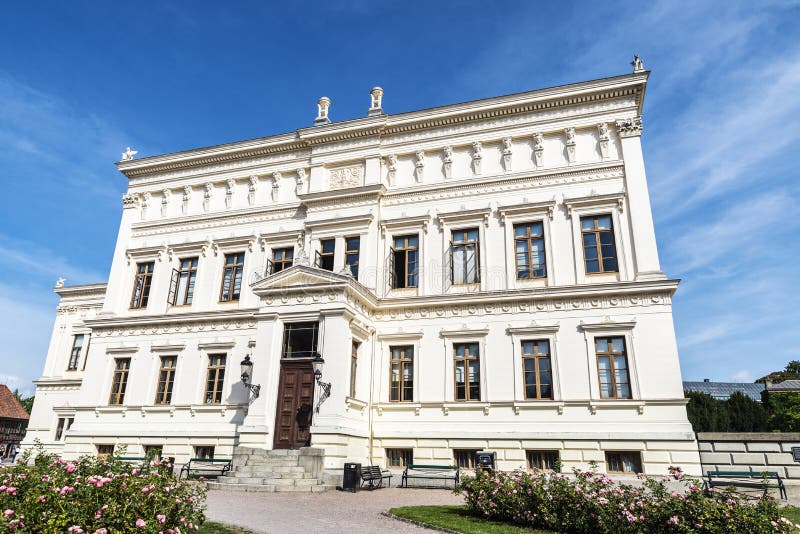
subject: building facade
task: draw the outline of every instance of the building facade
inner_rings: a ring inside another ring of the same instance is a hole
[[[331,123],[328,98],[320,99],[314,125],[291,133],[137,160],[129,149],[117,166],[129,181],[108,284],[57,288],[61,301],[26,444],[36,438],[67,457],[106,451],[124,444],[131,455],[158,449],[182,462],[193,456],[231,457],[234,447],[297,448],[309,444],[324,449],[324,467],[334,473],[347,460],[398,467],[410,462],[471,464],[473,450],[497,450],[500,468],[601,465],[607,471],[662,473],[672,464],[699,475],[700,465],[694,434],[687,419],[670,303],[679,281],[666,278],[660,269],[640,141],[642,107],[648,73],[639,67],[633,74],[406,113],[386,115],[382,108],[383,90],[374,88],[367,117]],[[261,388],[256,397],[241,380],[240,363],[247,355],[252,363],[248,382]],[[312,360],[322,357],[321,377],[316,380]]]

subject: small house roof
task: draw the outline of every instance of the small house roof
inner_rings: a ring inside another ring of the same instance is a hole
[[[0,384],[0,419],[8,419],[27,420],[29,419],[29,415],[18,400],[7,386]]]

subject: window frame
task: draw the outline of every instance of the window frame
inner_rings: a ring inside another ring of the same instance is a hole
[[[615,223],[613,213],[609,211],[605,213],[587,214],[579,216],[578,224],[580,231],[580,240],[583,257],[584,274],[588,276],[615,274],[620,273],[620,261],[617,249],[616,238]],[[601,233],[611,233],[611,244],[613,248],[616,269],[612,270],[606,270],[603,263],[605,258],[602,253]],[[593,235],[597,254],[596,260],[592,260],[598,262],[599,271],[588,271],[588,260],[586,256],[586,246],[583,237],[587,235]],[[598,228],[599,218],[607,216],[610,220],[610,229]],[[591,230],[583,230],[583,223],[585,219],[593,219],[593,225],[595,227]]]
[[[130,357],[125,357],[121,358],[114,358],[114,365],[113,369],[111,387],[108,404],[112,406],[119,406],[124,405],[125,398],[132,360]],[[120,364],[127,362],[126,367],[120,367]]]
[[[420,282],[420,237],[419,233],[403,233],[396,236],[392,235],[390,248],[391,268],[390,276],[391,278],[391,289],[415,289],[419,288]],[[400,286],[397,283],[398,278],[396,268],[396,260],[395,256],[398,252],[402,252],[404,260],[404,285]],[[414,274],[415,280],[415,285],[408,284],[411,276],[409,269],[409,252],[416,252],[416,266]],[[410,238],[416,238],[417,242],[416,246],[409,246],[408,242]],[[395,246],[398,239],[404,239],[403,247]]]
[[[609,474],[622,475],[638,474],[643,472],[643,464],[641,450],[609,450],[604,452],[604,460],[606,464],[606,470]],[[637,456],[636,465],[639,469],[636,471],[631,471],[625,470],[625,461],[624,456],[633,455]],[[609,460],[609,455],[613,455],[615,454],[620,455],[620,465],[622,466],[622,470],[611,470],[611,463]]]
[[[608,335],[600,334],[593,337],[593,349],[595,353],[597,369],[599,393],[601,399],[608,400],[631,400],[633,397],[633,390],[631,382],[631,373],[628,355],[627,344],[625,336],[619,335]],[[625,372],[627,376],[627,382],[624,382],[628,387],[629,396],[621,396],[618,394],[616,374],[616,365],[615,361],[616,357],[622,355],[625,360]],[[601,378],[600,361],[601,357],[609,357],[609,367],[613,396],[603,396],[603,383]],[[622,352],[613,351],[613,339],[618,339],[622,340],[623,346]],[[606,351],[600,352],[597,351],[597,344],[598,340],[606,340]]]
[[[545,222],[542,220],[534,220],[532,221],[512,223],[514,264],[516,280],[522,281],[535,280],[546,280],[548,277],[548,268],[547,261],[548,257],[546,237]],[[543,257],[542,265],[544,269],[544,274],[540,276],[533,276],[532,244],[534,239],[541,240],[541,246]],[[527,248],[526,258],[528,262],[528,270],[530,274],[528,277],[519,277],[520,267],[517,252],[517,243],[520,241],[525,241]],[[535,224],[541,224],[542,228],[541,234],[534,236],[531,232],[531,227]],[[527,236],[517,236],[517,227],[525,226],[527,229]]]
[[[294,360],[306,358],[313,358],[319,351],[319,346],[321,327],[320,320],[304,320],[300,321],[291,321],[283,323],[283,332],[282,336],[280,358],[288,360]],[[310,329],[314,332],[314,339],[311,349],[307,351],[303,350],[297,351],[289,350],[289,339],[291,335],[291,331],[295,329],[299,330],[304,327],[300,325],[311,325],[312,323],[316,326]],[[304,354],[296,357],[292,354]]]
[[[159,357],[159,366],[156,384],[156,391],[154,405],[170,405],[172,400],[176,371],[177,373],[177,355],[165,355]],[[165,360],[172,360],[173,365],[170,367],[164,367]],[[162,383],[164,383],[164,390],[161,389]]]
[[[388,399],[390,403],[413,403],[415,390],[415,366],[416,346],[413,344],[393,344],[389,346],[389,385],[388,389],[389,395]],[[403,378],[405,369],[410,363],[411,369],[411,399],[406,399],[406,389]],[[398,363],[398,375],[400,379],[398,382],[398,399],[393,398],[394,383],[393,376],[394,363]],[[393,358],[395,349],[403,351],[403,356],[397,360]],[[409,348],[411,351],[411,358],[404,358]]]
[[[481,342],[475,341],[466,341],[461,340],[454,341],[451,348],[453,361],[453,400],[456,402],[483,402],[482,395],[483,372],[481,359],[482,349]],[[469,368],[470,361],[476,361],[479,375],[477,380],[478,394],[478,398],[472,398]],[[464,370],[465,374],[464,387],[464,398],[458,398],[458,392],[457,371],[459,362],[464,362]],[[477,355],[473,356],[467,352],[467,348],[472,345],[477,346]],[[457,346],[465,346],[465,356],[461,357],[457,356]]]
[[[461,469],[475,470],[476,466],[475,458],[477,453],[480,449],[453,448],[453,463]],[[468,455],[467,465],[462,466],[459,460],[459,455]]]
[[[135,263],[133,287],[129,309],[146,309],[149,302],[149,298],[152,287],[152,282],[155,269],[155,260],[150,260]],[[140,267],[150,267],[144,271],[140,272]],[[141,292],[137,291],[141,286]]]
[[[592,284],[632,279],[633,265],[629,263],[632,252],[628,247],[631,240],[631,230],[628,218],[623,216],[626,203],[625,193],[614,193],[612,194],[572,198],[565,198],[563,202],[572,228],[574,272],[575,284]],[[597,273],[590,275],[585,272],[581,225],[580,217],[611,214],[614,231],[614,241],[617,258],[618,272]]]
[[[590,400],[602,403],[627,402],[636,401],[641,398],[636,351],[635,335],[636,320],[624,321],[616,321],[612,319],[594,323],[584,323],[579,325],[579,329],[584,333],[586,352],[586,362],[590,377]],[[625,346],[627,353],[627,362],[631,395],[631,399],[620,399],[604,398],[600,396],[600,382],[594,337],[623,337],[625,341]]]
[[[78,371],[79,364],[84,351],[84,343],[88,336],[84,333],[73,333],[73,343],[69,355],[67,371]],[[80,338],[80,345],[77,345],[78,338]]]
[[[333,272],[335,267],[336,245],[336,238],[325,238],[319,240],[319,249],[317,252],[317,257],[316,266],[321,269]],[[328,252],[325,251],[325,246],[331,242],[334,248]],[[330,263],[329,268],[323,265],[327,260]]]
[[[450,284],[454,286],[468,286],[479,285],[481,282],[481,256],[480,252],[481,242],[481,230],[480,225],[452,228],[450,230],[450,245],[449,249],[450,261]],[[465,248],[464,261],[464,282],[455,283],[455,257],[457,248]],[[474,260],[475,264],[474,275],[474,280],[468,282],[469,264],[466,252],[471,244],[475,249]],[[469,233],[474,231],[476,235],[475,240],[469,240]],[[456,234],[460,234],[464,241],[456,242]]]
[[[193,450],[194,458],[203,459],[214,459],[215,453],[215,445],[194,445]],[[200,455],[201,452],[207,452],[210,451],[210,455]]]
[[[550,339],[544,338],[533,339],[526,338],[519,341],[522,366],[521,365],[523,396],[524,400],[554,400],[554,383],[555,381],[553,368],[552,343]],[[541,380],[540,361],[545,358],[549,361],[550,371],[550,396],[544,398],[541,393]],[[536,389],[537,395],[534,397],[528,397],[528,387],[527,376],[529,372],[525,366],[526,360],[534,360],[536,383],[534,384]],[[540,342],[547,342],[548,346],[548,354],[539,353],[538,350]],[[534,344],[534,353],[526,354],[524,347],[526,343],[532,343]]]
[[[173,270],[173,276],[175,277],[174,290],[170,304],[173,306],[191,306],[193,299],[193,295],[197,280],[197,275],[199,264],[199,256],[190,256],[178,259],[178,268]],[[186,290],[183,301],[179,303],[178,298],[181,292],[181,277],[186,272]],[[188,268],[184,268],[183,263],[188,260],[190,263]]]
[[[361,343],[355,340],[352,340],[351,345],[350,372],[349,397],[354,399],[356,398],[357,384],[358,356],[358,354],[361,344]]]
[[[241,299],[241,295],[244,284],[244,268],[246,260],[246,251],[237,251],[225,252],[223,255],[223,265],[220,289],[219,303],[237,302]],[[237,263],[235,258],[233,263],[229,264],[227,262],[229,256],[238,256],[241,255],[241,263]],[[239,292],[238,296],[234,296],[235,294],[236,280],[238,276],[239,282]],[[226,295],[225,286],[226,281],[230,284]]]
[[[360,259],[361,241],[361,235],[356,236],[344,236],[344,253],[345,265],[349,266],[354,278],[358,281]],[[349,248],[351,240],[356,240],[358,244],[357,248],[353,249]],[[355,263],[351,262],[350,259],[355,254]]]
[[[526,449],[525,453],[526,461],[526,466],[529,471],[558,472],[556,469],[557,465],[557,462],[560,462],[560,451],[557,449]],[[548,455],[554,455],[556,459],[551,463],[556,464],[551,468],[546,466],[547,462],[545,456]],[[546,467],[540,467],[532,465],[532,461],[534,458],[541,460],[540,464]]]
[[[407,467],[409,465],[413,464],[414,454],[413,456],[414,448],[409,448],[388,447],[384,449],[387,469],[394,468],[399,469]],[[396,464],[392,462],[395,457],[400,462]]]
[[[203,400],[203,404],[208,405],[219,405],[223,404],[223,397],[225,382],[228,353],[208,353],[208,358],[207,371],[205,381]],[[214,358],[222,358],[222,363],[214,363]]]
[[[283,247],[275,247],[271,249],[270,260],[271,269],[270,274],[274,274],[286,270],[294,264],[294,255],[295,251],[293,246],[287,246]],[[279,252],[284,254],[279,260],[276,256]],[[287,257],[287,253],[291,253],[291,257]]]

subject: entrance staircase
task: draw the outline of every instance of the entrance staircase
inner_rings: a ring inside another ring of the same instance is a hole
[[[249,492],[321,492],[335,489],[334,485],[324,484],[321,479],[323,463],[323,449],[307,447],[296,450],[281,449],[269,450],[245,447],[236,447],[233,455],[232,470],[225,475],[207,484],[210,489],[218,489]]]

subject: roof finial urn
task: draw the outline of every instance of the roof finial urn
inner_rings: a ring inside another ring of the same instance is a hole
[[[314,121],[314,125],[326,124],[330,123],[330,119],[328,118],[328,114],[329,108],[331,104],[331,101],[328,97],[324,96],[319,99],[317,104],[318,108],[318,115]]]
[[[637,55],[639,54],[634,54],[634,59],[630,63],[631,66],[633,66],[633,72],[636,73],[645,71],[642,59]]]
[[[383,113],[382,106],[382,99],[384,92],[381,87],[376,86],[372,89],[370,93],[371,97],[371,106],[368,112],[368,116],[379,115]]]

